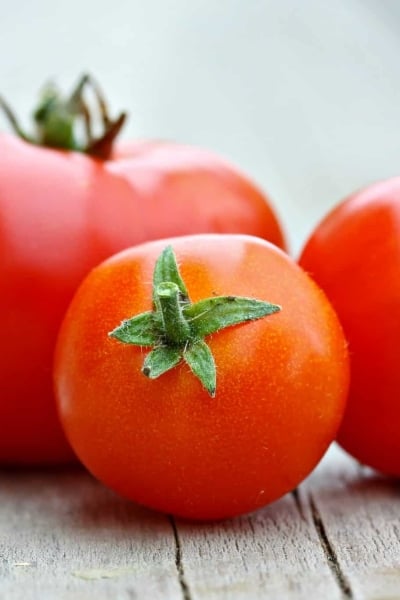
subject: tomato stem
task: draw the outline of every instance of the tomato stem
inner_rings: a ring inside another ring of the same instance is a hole
[[[179,346],[186,343],[191,337],[191,332],[189,324],[183,315],[178,286],[172,282],[161,282],[155,291],[158,297],[161,310],[164,333],[166,339],[169,344]]]
[[[78,81],[70,96],[65,99],[53,84],[48,84],[43,91],[38,105],[33,113],[35,131],[34,135],[29,135],[22,129],[14,112],[8,104],[0,96],[0,106],[15,133],[24,140],[34,144],[60,149],[78,151],[106,160],[111,156],[114,142],[126,120],[126,113],[121,113],[114,119],[110,118],[106,102],[102,93],[97,83],[92,76],[85,74]],[[85,96],[85,90],[90,90],[93,94],[96,110],[101,123],[101,134],[95,137],[93,133],[93,112],[87,103]],[[83,140],[78,135],[77,130],[79,124],[83,124]]]
[[[210,395],[214,398],[216,391],[216,367],[212,353],[204,338],[227,327],[262,318],[281,310],[280,306],[252,298],[233,296],[222,296],[207,298],[194,303],[191,302],[184,282],[180,274],[172,247],[168,245],[157,260],[153,276],[153,311],[140,314],[125,320],[108,335],[126,344],[141,346],[148,346],[153,348],[146,357],[142,369],[143,374],[149,378],[154,379],[174,368],[182,361],[186,363]]]

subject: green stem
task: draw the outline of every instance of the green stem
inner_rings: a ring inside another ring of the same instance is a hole
[[[108,159],[112,154],[114,142],[126,120],[126,113],[121,113],[114,119],[110,118],[105,100],[99,86],[91,76],[87,74],[80,78],[72,93],[68,97],[64,97],[54,85],[48,85],[44,91],[39,104],[33,113],[36,132],[30,136],[24,132],[10,106],[0,97],[0,108],[8,120],[15,133],[25,140],[34,144],[55,148],[82,152],[104,160]],[[84,97],[86,89],[91,91],[94,111],[98,120],[100,121],[102,130],[99,136],[94,138],[92,134],[92,111]],[[78,123],[83,124],[84,133],[83,137],[77,136]]]
[[[169,282],[162,282],[157,287],[155,291],[161,310],[164,334],[167,343],[178,346],[184,345],[190,340],[191,334],[190,326],[183,315],[180,299],[180,292],[179,288],[175,283]]]
[[[179,271],[175,255],[171,246],[167,246],[156,261],[153,276],[153,311],[138,314],[125,320],[108,335],[123,343],[153,348],[146,356],[142,369],[143,374],[152,380],[175,368],[182,360],[189,366],[192,372],[200,381],[206,391],[214,398],[216,391],[216,366],[211,350],[203,338],[228,327],[243,324],[247,322],[257,320],[280,311],[280,306],[249,297],[223,296],[206,298],[193,304],[190,300],[188,292]]]

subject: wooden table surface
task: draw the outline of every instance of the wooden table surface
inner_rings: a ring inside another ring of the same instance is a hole
[[[55,77],[67,90],[82,71],[89,69],[103,82],[114,110],[127,107],[132,115],[125,136],[170,138],[209,147],[233,160],[271,194],[284,221],[293,251],[297,251],[319,218],[343,196],[368,182],[399,173],[400,139],[400,2],[396,0],[340,0],[330,3],[319,0],[231,0],[223,2],[212,0],[116,0],[111,4],[105,0],[61,0],[55,4],[49,0],[18,3],[0,0],[0,68],[1,90],[22,116],[25,124],[36,90],[49,77]],[[191,524],[150,512],[118,498],[81,470],[0,471],[0,600],[182,600],[219,599],[324,600],[337,599],[400,600],[400,485],[361,467],[337,450],[332,450],[312,476],[298,490],[256,514],[217,524]]]
[[[251,600],[255,599],[314,600],[400,600],[400,482],[387,479],[358,464],[336,448],[332,448],[312,475],[294,492],[258,512],[225,522],[200,524],[176,520],[135,505],[118,497],[80,469],[4,471],[0,472],[0,600],[131,600],[135,599],[166,600]]]

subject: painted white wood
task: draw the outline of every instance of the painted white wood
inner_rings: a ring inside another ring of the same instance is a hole
[[[179,538],[181,544],[185,578],[193,600],[250,600],[265,599],[309,600],[313,599],[340,600],[341,593],[327,562],[312,521],[302,515],[292,495],[288,495],[282,500],[251,515],[219,524],[200,525],[179,524]]]
[[[339,600],[343,599],[368,600],[398,599],[400,595],[400,485],[361,467],[334,448],[311,477],[294,493],[253,514],[219,523],[199,524],[171,520],[121,499],[80,470],[0,472],[0,600],[81,600],[94,597],[100,600],[145,598],[175,600],[245,600],[286,598],[290,600]]]
[[[400,596],[400,486],[398,482],[385,478],[358,464],[337,448],[333,447],[312,476],[302,484],[296,494],[290,494],[278,502],[251,515],[223,523],[200,526],[180,523],[178,528],[186,583],[193,599],[239,599],[276,598],[301,599],[340,598],[360,600],[398,600]]]
[[[175,562],[175,542],[172,527],[167,517],[153,513],[117,497],[80,469],[62,471],[4,472],[0,473],[0,600],[130,600],[145,598],[157,600],[175,600],[181,597]]]
[[[311,500],[322,522],[328,541],[336,556],[342,573],[353,594],[355,600],[400,600],[400,482],[383,476],[350,460],[344,453],[334,452],[300,489],[300,500],[307,507]]]
[[[305,520],[291,495],[255,514],[226,522],[207,525],[179,522],[177,526],[178,549],[170,520],[120,499],[78,469],[59,473],[53,471],[15,472],[8,471],[0,475],[0,553],[1,559],[0,598],[35,600],[58,598],[65,600],[96,597],[100,600],[112,599],[153,598],[180,599],[184,593],[187,599],[208,598],[239,598],[278,597],[308,599],[315,593],[334,600],[341,597],[326,561],[316,533],[309,521]],[[177,552],[180,565],[176,566]]]
[[[330,3],[319,0],[194,0],[113,0],[61,0],[55,4],[47,0],[0,2],[0,89],[26,119],[36,88],[52,75],[67,88],[82,71],[89,69],[103,82],[115,110],[126,107],[133,113],[125,136],[171,138],[207,146],[229,157],[271,193],[296,251],[318,219],[343,196],[371,181],[400,173],[400,3],[395,0],[338,0]],[[121,500],[80,471],[0,472],[0,600],[158,600],[249,599],[328,600],[400,600],[400,486],[360,467],[342,454],[333,450],[296,496],[291,495],[255,514],[219,524],[200,525],[178,522],[176,527],[166,518]]]

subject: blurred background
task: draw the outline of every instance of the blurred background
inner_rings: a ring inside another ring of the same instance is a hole
[[[166,138],[208,147],[235,163],[269,193],[286,229],[292,253],[296,255],[311,230],[328,209],[348,193],[375,180],[400,174],[400,2],[396,0],[195,0],[73,0],[52,2],[48,0],[0,0],[0,89],[25,122],[43,82],[52,77],[68,91],[82,72],[89,71],[100,81],[114,113],[127,108],[131,115],[123,136],[127,138]],[[0,115],[0,130],[9,127]]]

